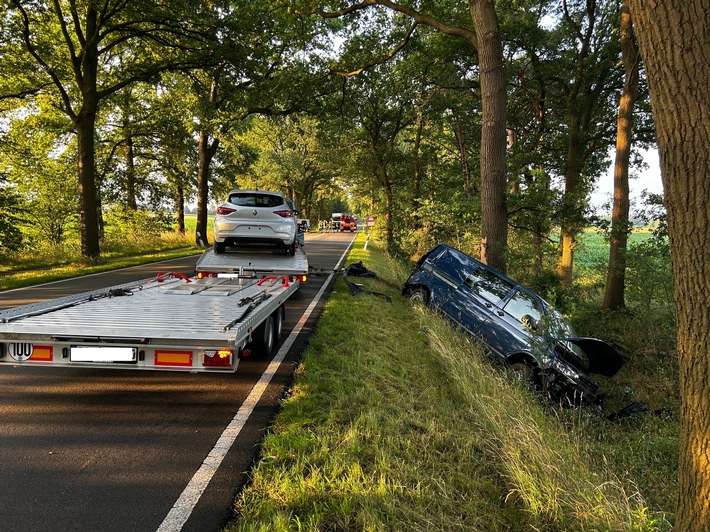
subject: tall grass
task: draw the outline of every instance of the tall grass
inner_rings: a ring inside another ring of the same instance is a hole
[[[514,384],[482,358],[479,348],[423,307],[413,307],[397,295],[409,268],[382,254],[371,242],[366,253],[360,239],[348,262],[362,261],[382,277],[378,280],[361,280],[367,289],[391,294],[392,304],[377,296],[351,296],[339,280],[296,374],[296,381],[262,446],[261,456],[236,504],[237,516],[227,530],[643,530],[668,527],[664,513],[650,510],[633,479],[625,478],[598,456],[588,431],[606,427],[607,422],[598,416],[586,420],[587,413],[560,414],[550,409],[532,391]]]

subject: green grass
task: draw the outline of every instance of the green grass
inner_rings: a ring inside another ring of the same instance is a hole
[[[162,233],[141,234],[134,231],[115,231],[107,235],[101,245],[101,257],[96,261],[89,263],[82,259],[78,239],[68,239],[62,246],[53,246],[43,242],[23,252],[4,257],[0,264],[0,290],[16,288],[93,273],[202,253],[203,249],[194,243],[195,215],[186,215],[186,234],[180,234],[171,231]]]
[[[513,385],[506,375],[483,360],[478,348],[424,308],[412,306],[397,294],[410,269],[382,254],[372,242],[364,252],[361,236],[348,262],[361,260],[383,280],[361,280],[367,289],[391,294],[393,303],[372,295],[351,296],[339,279],[296,374],[295,383],[262,446],[260,458],[236,504],[237,517],[226,530],[640,530],[671,529],[674,477],[667,477],[666,457],[677,455],[677,441],[672,438],[675,420],[654,417],[614,424],[586,410],[559,412],[537,398],[533,391]],[[623,440],[645,435],[646,441]],[[664,484],[672,486],[662,494]]]

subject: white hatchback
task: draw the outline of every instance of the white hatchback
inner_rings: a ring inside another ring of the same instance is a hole
[[[297,225],[296,218],[297,212],[293,207],[293,203],[282,194],[277,192],[232,190],[229,194],[225,203],[217,208],[214,226],[214,253],[223,253],[228,245],[235,245],[247,243],[258,244],[275,244],[284,248],[288,254],[294,255],[297,244]]]

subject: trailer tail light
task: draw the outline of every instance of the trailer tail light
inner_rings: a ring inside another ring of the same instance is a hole
[[[183,366],[187,367],[192,366],[193,351],[173,350],[156,350],[154,354],[154,362],[156,366]]]
[[[215,273],[201,272],[197,272],[197,277],[198,279],[211,278],[216,278],[219,276]]]
[[[232,364],[233,350],[205,350],[203,364],[204,367],[231,367]]]
[[[308,276],[304,274],[302,275],[297,275],[296,278],[298,281],[303,283],[307,282],[308,278]]]

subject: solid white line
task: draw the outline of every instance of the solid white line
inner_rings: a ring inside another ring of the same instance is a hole
[[[220,437],[215,445],[182,493],[156,532],[177,532],[181,531],[205,490],[240,433],[295,340],[318,303],[333,277],[339,270],[354,242],[353,238],[337,264],[288,337],[280,349]]]

